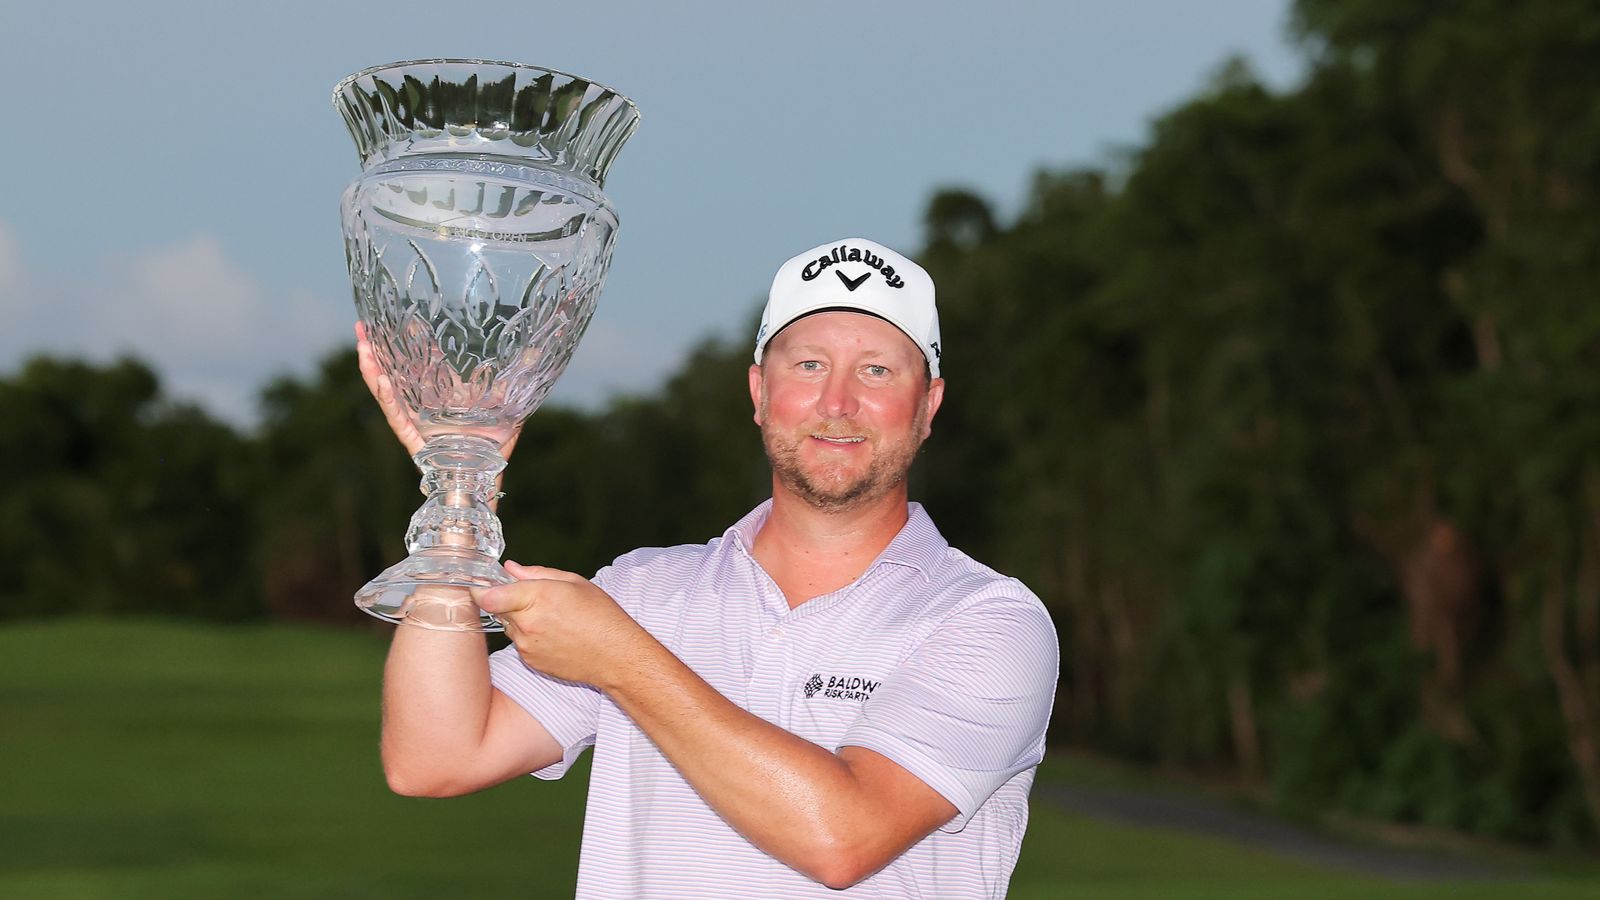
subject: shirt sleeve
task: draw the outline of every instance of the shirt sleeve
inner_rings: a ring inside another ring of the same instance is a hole
[[[564,775],[585,749],[594,744],[602,695],[598,689],[586,684],[553,678],[527,666],[518,654],[515,646],[509,646],[489,655],[491,685],[506,695],[536,720],[563,748],[562,760],[530,774],[545,779],[558,779]],[[604,590],[609,590],[610,566],[600,570],[592,580]]]
[[[838,744],[868,748],[899,764],[958,807],[958,815],[940,830],[958,832],[995,790],[1016,775],[1037,765],[1043,757],[1045,733],[1054,699],[1059,660],[1055,630],[1041,602],[1030,596],[979,601],[950,616],[883,682]]]

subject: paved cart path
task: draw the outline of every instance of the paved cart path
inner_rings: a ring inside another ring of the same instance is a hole
[[[1518,873],[1499,867],[1424,851],[1382,847],[1340,840],[1273,817],[1238,809],[1217,800],[1171,793],[1053,783],[1035,783],[1034,794],[1071,813],[1124,824],[1182,831],[1228,840],[1318,864],[1371,876],[1401,880],[1490,880],[1515,877]]]

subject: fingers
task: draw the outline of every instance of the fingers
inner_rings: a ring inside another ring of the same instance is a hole
[[[398,410],[398,406],[392,381],[387,374],[377,373],[375,377],[376,386],[374,392],[390,418],[394,418]]]
[[[378,364],[370,340],[366,337],[364,325],[358,321],[355,327],[357,339],[358,368],[370,392],[382,402],[384,398],[380,397],[380,384],[384,377]],[[390,392],[392,398],[392,388]]]
[[[483,588],[469,588],[471,595],[481,608],[503,618],[531,609],[541,596],[547,592],[546,587],[537,582],[584,582],[583,578],[575,574],[545,567],[529,566],[508,562],[506,566],[507,571],[520,580],[515,583]]]
[[[408,454],[414,456],[421,448],[424,442],[407,410],[399,400],[392,379],[384,372],[377,359],[375,351],[364,324],[358,321],[354,328],[357,340],[358,368],[365,384],[378,403],[387,423]]]
[[[393,395],[392,385],[386,384],[389,380],[378,364],[371,341],[366,338],[364,327],[360,322],[356,324],[357,340],[358,368],[370,392],[382,402],[392,403]],[[388,393],[388,399],[381,395]]]
[[[562,570],[549,567],[525,565],[508,560],[503,564],[506,571],[519,581],[538,580],[548,580],[572,583],[587,581],[582,576]]]
[[[522,426],[518,425],[511,435],[502,445],[499,452],[503,459],[509,459],[514,449],[522,431]]]

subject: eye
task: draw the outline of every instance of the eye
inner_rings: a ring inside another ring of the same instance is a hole
[[[818,371],[822,368],[822,364],[818,361],[814,360],[806,360],[799,363],[798,366],[802,371]]]
[[[889,369],[881,365],[870,365],[865,368],[866,373],[871,377],[878,378],[888,377],[889,373]]]

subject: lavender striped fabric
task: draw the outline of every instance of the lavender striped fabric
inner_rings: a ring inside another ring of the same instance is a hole
[[[907,526],[856,583],[792,609],[749,552],[770,508],[769,500],[707,545],[638,550],[622,557],[594,577],[635,619],[727,698],[748,711],[831,750],[851,744],[881,753],[917,776],[959,808],[958,816],[874,875],[842,893],[812,881],[748,843],[701,800],[643,733],[602,694],[587,686],[553,680],[526,667],[511,647],[492,656],[493,684],[540,721],[565,749],[564,760],[533,775],[559,778],[587,746],[595,747],[577,890],[584,898],[787,898],[794,897],[955,898],[1004,896],[1027,822],[1027,795],[1041,756],[1058,673],[1056,633],[1042,603],[1018,581],[1000,575],[949,547],[920,506],[912,503]]]

